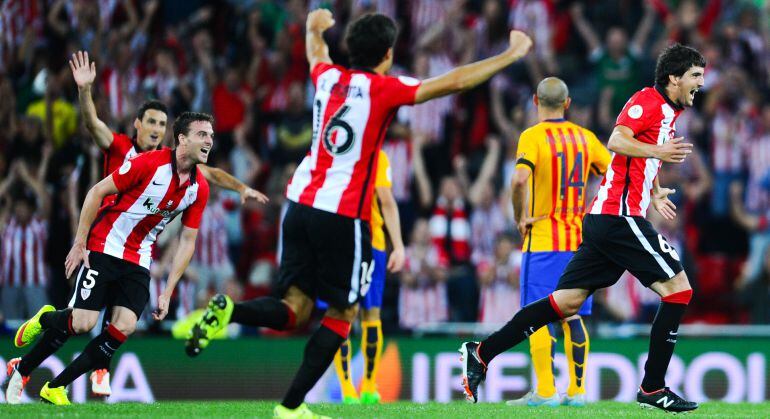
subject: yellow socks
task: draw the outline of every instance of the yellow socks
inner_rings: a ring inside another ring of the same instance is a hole
[[[353,398],[358,400],[358,394],[352,380],[352,372],[351,357],[352,359],[350,340],[347,338],[335,355],[334,362],[335,369],[340,383],[343,399]]]
[[[362,349],[364,361],[364,374],[361,389],[361,393],[375,393],[377,390],[376,379],[378,368],[380,363],[383,345],[383,338],[381,320],[374,321],[362,321]]]
[[[547,326],[543,326],[529,337],[530,351],[537,380],[537,386],[536,393],[540,396],[545,398],[552,397],[556,392],[553,368],[553,343],[555,340],[551,335]]]
[[[570,397],[580,394],[585,393],[584,381],[586,362],[588,356],[590,345],[589,337],[582,318],[578,318],[567,322],[563,322],[562,325],[565,337],[564,347],[566,356],[568,361],[569,376],[570,380],[567,395]]]

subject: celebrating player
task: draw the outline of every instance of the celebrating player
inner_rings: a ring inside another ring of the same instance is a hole
[[[95,63],[89,61],[88,52],[79,51],[73,55],[69,63],[79,91],[79,101],[85,125],[96,144],[104,153],[104,178],[112,173],[131,158],[141,153],[160,148],[166,132],[167,118],[167,109],[163,103],[156,101],[148,101],[140,106],[134,124],[137,136],[130,138],[126,135],[112,132],[103,121],[98,118],[90,89],[96,77]],[[267,202],[267,197],[239,181],[229,174],[218,168],[213,168],[203,164],[198,165],[204,177],[214,185],[238,192],[243,203],[248,199],[256,199],[262,203]],[[106,397],[111,394],[109,364],[97,365],[94,371],[90,376],[92,394]],[[27,378],[36,365],[27,364],[21,371],[23,377]],[[8,392],[8,403],[21,402],[16,394],[20,391]],[[14,357],[8,364],[9,371],[20,360]],[[109,312],[104,315],[105,327],[110,317]],[[115,196],[106,197],[105,204],[114,200]],[[26,380],[22,380],[18,382],[22,390]]]
[[[391,189],[392,185],[390,163],[386,152],[379,150],[374,188],[375,192],[372,203],[370,226],[372,238],[372,251],[373,267],[371,284],[369,289],[362,298],[361,323],[362,334],[361,345],[364,361],[364,374],[361,385],[361,394],[360,401],[351,376],[351,350],[350,339],[346,339],[335,355],[334,364],[342,391],[344,403],[378,404],[381,396],[377,390],[376,378],[384,343],[380,313],[382,304],[386,273],[386,268],[391,272],[397,272],[402,269],[405,256],[397,204]],[[387,228],[393,248],[391,255],[387,262],[385,234],[383,224]]]
[[[610,162],[610,154],[592,132],[564,119],[564,114],[571,102],[566,84],[558,78],[549,77],[539,83],[534,101],[537,107],[539,123],[523,132],[518,143],[517,166],[512,181],[514,211],[519,231],[524,239],[521,278],[521,307],[546,297],[556,288],[559,277],[581,242],[582,219],[585,212],[585,186],[590,172],[601,176]],[[581,406],[585,404],[584,376],[589,347],[588,335],[581,316],[591,315],[592,299],[590,295],[577,314],[561,320],[565,338],[564,346],[568,362],[570,382],[563,404]],[[561,403],[554,381],[552,355],[553,339],[548,327],[542,327],[529,336],[530,350],[537,379],[537,389],[519,399],[507,403],[513,405],[544,405],[555,406]],[[527,208],[527,188],[530,189],[531,207]]]
[[[196,164],[206,162],[213,143],[213,118],[206,114],[185,112],[176,119],[173,129],[176,148],[147,152],[127,161],[117,170],[91,188],[86,197],[81,213],[74,244],[65,261],[66,275],[70,276],[77,270],[75,286],[69,308],[57,311],[51,306],[44,306],[38,313],[19,328],[15,340],[16,347],[26,346],[43,333],[42,339],[15,366],[14,377],[30,365],[37,365],[59,349],[70,336],[87,333],[96,325],[100,311],[109,302],[114,305],[109,326],[88,343],[81,354],[57,376],[43,386],[40,393],[41,400],[57,405],[69,405],[66,386],[97,365],[105,365],[135,328],[136,323],[149,299],[151,248],[156,239],[170,221],[182,212],[183,229],[165,289],[158,299],[158,309],[152,314],[157,321],[166,317],[171,294],[193,255],[198,226],[209,195],[209,186]],[[119,193],[111,205],[99,207],[105,197]]]
[[[674,138],[676,119],[686,107],[692,106],[695,94],[704,83],[705,59],[696,49],[675,44],[664,50],[658,58],[655,73],[655,86],[644,88],[631,97],[619,115],[608,145],[614,154],[597,196],[584,220],[583,241],[565,269],[554,292],[522,309],[502,328],[481,342],[466,342],[461,345],[464,389],[468,399],[476,403],[478,386],[484,380],[487,366],[497,355],[515,346],[545,325],[576,314],[585,301],[595,290],[613,285],[626,270],[662,297],[658,312],[652,324],[648,356],[644,377],[637,395],[639,406],[673,412],[682,412],[697,409],[697,403],[686,401],[665,386],[665,374],[677,340],[678,326],[692,295],[692,290],[675,249],[652,226],[644,217],[650,204],[667,220],[675,217],[675,207],[668,197],[674,190],[659,187],[657,174],[662,162],[681,163],[692,150],[692,144],[683,143],[683,138]]]
[[[275,417],[314,417],[303,400],[333,360],[335,354],[348,335],[351,322],[357,315],[359,301],[369,288],[373,269],[368,221],[370,217],[377,160],[386,129],[400,106],[418,103],[475,87],[529,52],[532,42],[523,32],[511,31],[509,48],[499,55],[460,67],[440,76],[422,82],[412,78],[386,76],[393,63],[393,50],[397,29],[391,18],[378,14],[366,14],[350,24],[346,36],[352,69],[332,64],[322,33],[335,23],[329,10],[314,10],[307,17],[306,52],[316,93],[313,101],[314,135],[310,151],[296,170],[287,189],[289,204],[283,223],[283,247],[279,281],[283,285],[282,300],[270,297],[235,304],[226,296],[218,295],[213,298],[203,318],[193,329],[193,335],[188,341],[188,353],[196,354],[209,344],[209,337],[231,322],[283,330],[293,328],[307,322],[316,297],[330,304],[320,325],[308,341],[300,368],[283,400],[274,410]]]

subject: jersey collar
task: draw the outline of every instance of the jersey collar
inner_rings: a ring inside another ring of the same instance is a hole
[[[670,99],[667,95],[665,90],[663,87],[656,83],[654,86],[654,88],[663,98],[674,110],[680,111],[684,110],[684,107],[677,104],[671,100]]]
[[[566,118],[554,118],[550,119],[546,119],[542,121],[544,122],[557,123],[563,122],[566,122]]]
[[[177,170],[177,166],[176,149],[169,148],[171,155],[171,160],[173,175],[178,176]],[[189,181],[190,185],[196,184],[197,164],[193,166],[190,174]]]

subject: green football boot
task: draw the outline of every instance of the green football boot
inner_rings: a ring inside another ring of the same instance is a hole
[[[200,354],[202,350],[208,346],[212,338],[216,335],[228,325],[233,311],[234,304],[230,297],[222,294],[217,294],[210,300],[206,310],[202,317],[193,327],[186,342],[186,352],[188,356],[194,357]]]

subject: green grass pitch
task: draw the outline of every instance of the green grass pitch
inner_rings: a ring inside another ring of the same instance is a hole
[[[503,404],[482,403],[475,405],[463,402],[445,404],[400,402],[375,406],[347,406],[331,404],[319,404],[310,406],[314,412],[337,418],[396,418],[403,419],[426,418],[510,418],[519,417],[574,418],[663,417],[665,412],[643,410],[634,403],[605,402],[595,403],[583,408],[571,408],[565,407],[547,408],[510,407]],[[76,417],[80,418],[99,417],[146,417],[150,418],[173,417],[193,418],[198,417],[216,418],[225,417],[252,418],[271,418],[274,402],[261,401],[247,402],[197,401],[193,402],[159,402],[152,404],[121,403],[117,404],[92,403],[63,407],[59,407],[37,403],[17,406],[0,405],[0,418]],[[719,418],[727,417],[746,418],[770,418],[770,403],[760,404],[732,404],[714,402],[703,404],[700,408],[687,416]]]

